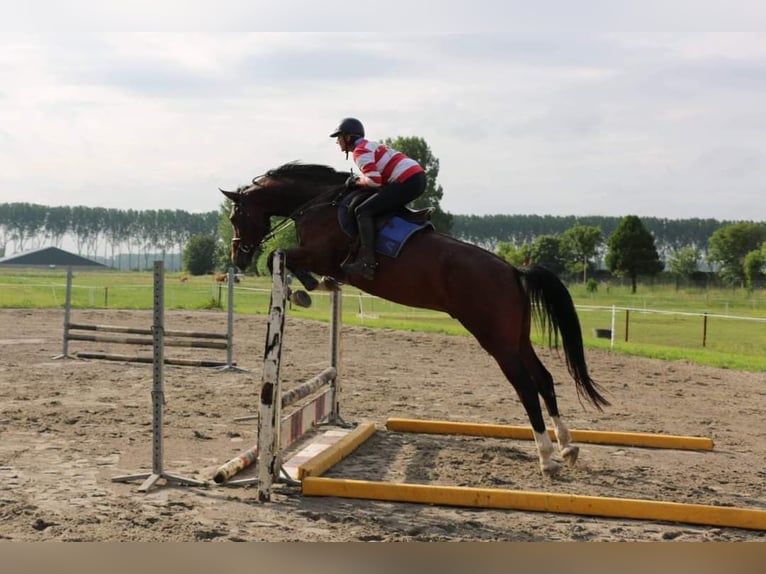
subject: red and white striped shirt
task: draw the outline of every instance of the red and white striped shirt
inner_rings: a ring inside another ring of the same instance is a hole
[[[411,176],[424,171],[419,163],[398,151],[375,142],[360,138],[356,143],[353,153],[353,159],[361,171],[360,184],[369,187],[378,187],[394,182],[403,182]]]

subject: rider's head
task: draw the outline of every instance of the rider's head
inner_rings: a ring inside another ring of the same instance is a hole
[[[355,118],[348,117],[341,120],[338,126],[330,135],[331,138],[337,138],[337,142],[342,151],[347,152],[353,150],[353,145],[357,138],[364,137],[365,133],[363,125],[359,120]]]

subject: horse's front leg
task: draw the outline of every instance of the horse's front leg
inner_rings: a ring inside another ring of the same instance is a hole
[[[298,279],[301,283],[308,291],[312,291],[317,288],[319,282],[313,275],[298,264],[296,264],[296,252],[299,250],[285,250],[286,267],[289,272]],[[274,251],[272,251],[267,258],[267,264],[269,272],[273,274],[273,263]]]
[[[286,268],[308,291],[312,291],[318,288],[325,290],[334,290],[337,286],[333,279],[323,277],[321,282],[317,280],[311,272],[305,269],[310,263],[310,259],[307,255],[305,249],[297,248],[298,249],[285,250],[285,262]],[[312,305],[312,300],[309,294],[305,291],[299,289],[294,291],[288,284],[288,299],[294,304],[301,307],[307,308]],[[273,274],[273,258],[274,252],[271,252],[267,260],[268,268]]]

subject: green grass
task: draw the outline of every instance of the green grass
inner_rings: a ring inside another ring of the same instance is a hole
[[[613,305],[615,343],[611,352],[670,360],[684,360],[707,365],[747,371],[766,371],[766,293],[755,291],[724,289],[697,289],[677,290],[672,287],[640,286],[637,294],[630,294],[628,287],[601,285],[596,294],[587,293],[581,285],[573,285],[570,289],[577,306],[586,347],[610,350],[610,340],[595,338],[594,328],[612,329]],[[465,335],[467,331],[456,321],[442,313],[406,307],[361,294],[358,290],[348,286],[344,288],[343,324],[390,329]],[[72,308],[152,309],[152,272],[74,272],[72,294]],[[30,308],[63,307],[65,299],[66,271],[62,269],[34,271],[0,270],[0,308]],[[228,286],[215,283],[212,276],[190,277],[182,283],[180,273],[167,273],[165,283],[165,305],[167,309],[227,309]],[[268,313],[271,278],[248,277],[236,286],[235,313]],[[295,307],[289,310],[294,316],[325,321],[329,320],[329,297],[327,293],[313,293],[314,304],[309,310]],[[744,319],[726,319],[715,315],[733,315]],[[532,339],[539,345],[544,342],[535,332]],[[669,311],[677,314],[662,314],[641,310]],[[706,326],[701,313],[709,313]]]
[[[582,284],[569,286],[573,297],[581,305],[614,305],[619,307],[644,308],[701,313],[705,312],[719,314],[750,316],[766,318],[766,295],[761,291],[749,291],[745,289],[717,288],[713,289],[694,288],[676,289],[671,286],[639,285],[637,293],[631,294],[628,286],[612,286],[601,284],[597,292],[592,294],[587,292]]]

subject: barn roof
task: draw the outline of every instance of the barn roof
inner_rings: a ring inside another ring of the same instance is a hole
[[[0,259],[0,266],[7,267],[48,267],[55,266],[87,268],[98,269],[107,269],[108,266],[92,260],[56,247],[45,247],[39,249],[27,251]]]

